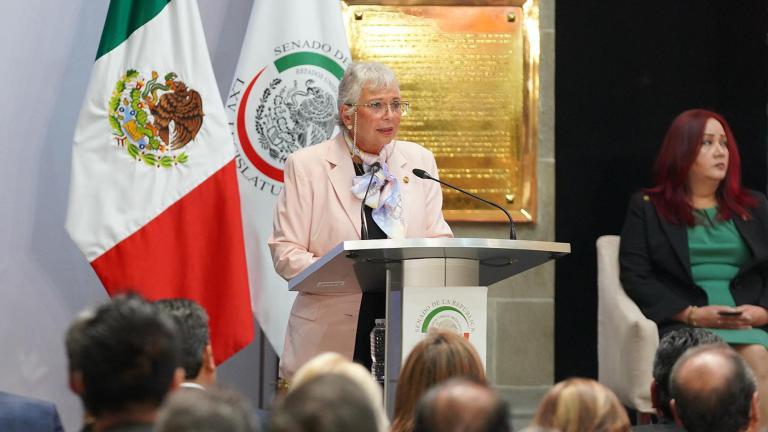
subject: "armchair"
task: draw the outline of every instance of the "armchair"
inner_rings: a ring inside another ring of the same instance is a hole
[[[650,384],[652,380],[652,366],[656,350],[659,342],[657,326],[654,322],[646,318],[637,306],[626,294],[621,284],[619,276],[619,252],[620,236],[606,235],[597,238],[598,299],[598,381],[613,390],[623,404],[641,414],[650,414],[655,413],[650,400]]]

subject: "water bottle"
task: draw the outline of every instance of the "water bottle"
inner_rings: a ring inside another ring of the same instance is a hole
[[[375,325],[370,334],[371,360],[372,358],[371,372],[377,382],[384,384],[385,366],[385,343],[386,321],[385,319],[375,319]]]

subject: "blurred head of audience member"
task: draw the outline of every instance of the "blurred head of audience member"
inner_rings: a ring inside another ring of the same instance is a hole
[[[192,300],[180,298],[165,299],[155,302],[158,308],[174,320],[180,338],[182,361],[185,372],[185,382],[205,387],[211,386],[216,383],[216,366],[209,334],[209,318],[204,308]]]
[[[674,421],[669,403],[671,399],[669,393],[669,380],[671,371],[675,363],[688,349],[701,345],[723,343],[722,338],[707,330],[700,328],[685,327],[670,332],[661,339],[655,355],[653,366],[653,380],[651,386],[651,398],[660,420]]]
[[[464,378],[454,378],[435,386],[424,395],[418,405],[415,422],[414,432],[507,432],[512,430],[509,419],[508,407],[504,400],[486,384],[474,382]]]
[[[170,396],[160,411],[156,426],[156,432],[260,432],[259,424],[250,406],[242,396],[235,392],[216,388],[209,388],[204,391],[177,391]]]
[[[415,346],[408,356],[402,368],[398,381],[392,427],[392,432],[409,432],[413,430],[417,403],[429,388],[450,378],[457,377],[463,377],[481,383],[486,383],[484,367],[474,347],[465,339],[459,335],[450,331],[434,330]]]
[[[625,432],[630,430],[630,423],[625,410],[612,391],[592,379],[572,378],[556,384],[544,397],[540,404],[534,417],[532,426],[536,427],[553,429],[563,432]]]
[[[179,346],[173,322],[161,314],[154,305],[135,295],[119,296],[97,308],[92,314],[83,315],[72,324],[67,333],[66,345],[69,362],[71,389],[82,398],[86,411],[93,417],[94,430],[102,430],[123,424],[152,424],[159,406],[168,392],[179,385],[183,379],[183,370],[179,367]]]
[[[297,371],[292,380],[289,392],[314,378],[327,373],[334,373],[346,376],[359,385],[368,398],[371,405],[374,409],[379,432],[385,432],[389,430],[389,422],[383,404],[383,389],[374,379],[370,372],[362,365],[352,362],[335,352],[321,353],[305,364]]]
[[[68,374],[69,386],[71,390],[79,395],[78,390],[78,383],[75,382],[75,377],[81,377],[81,368],[79,356],[84,339],[83,332],[85,325],[93,316],[93,310],[83,310],[70,325],[65,335],[65,350],[67,355],[68,365]],[[92,429],[94,418],[84,406],[83,421],[83,427],[80,431],[88,431]]]
[[[732,349],[726,345],[707,345],[694,348],[686,352],[673,367],[670,379],[670,395],[672,399],[670,405],[678,423],[690,432],[709,432],[714,431],[727,432],[751,431],[756,429],[758,417],[758,398],[755,379],[750,369],[741,357]]]
[[[378,427],[374,409],[366,392],[349,377],[335,373],[327,373],[315,377],[296,386],[277,404],[270,421],[269,432],[345,432],[376,431]]]

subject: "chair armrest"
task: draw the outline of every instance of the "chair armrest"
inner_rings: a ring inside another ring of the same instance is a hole
[[[623,404],[643,413],[654,413],[650,398],[650,386],[652,379],[652,366],[659,339],[657,325],[645,317],[635,303],[626,295],[619,278],[618,252],[619,236],[602,236],[597,240],[598,282],[598,380],[615,392]]]

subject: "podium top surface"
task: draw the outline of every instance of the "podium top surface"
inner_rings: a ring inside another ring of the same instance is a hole
[[[553,242],[472,238],[412,238],[410,239],[355,240],[341,242],[324,256],[289,281],[289,289],[293,291],[321,291],[326,287],[342,284],[342,280],[349,280],[355,265],[365,264],[368,271],[379,272],[383,274],[387,265],[407,260],[431,258],[454,258],[480,261],[480,284],[487,286],[544,263],[570,253],[570,244]]]

